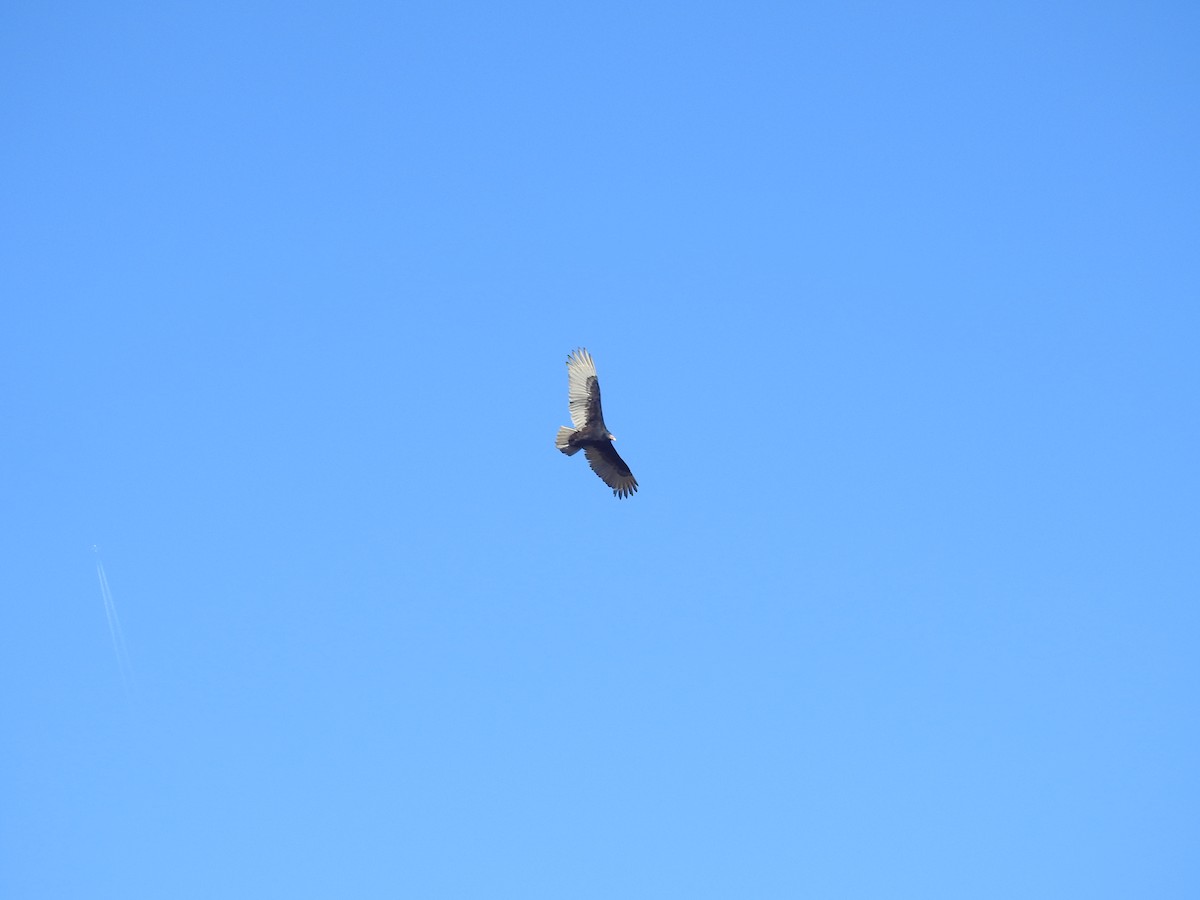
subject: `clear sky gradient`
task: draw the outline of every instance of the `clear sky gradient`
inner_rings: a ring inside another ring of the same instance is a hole
[[[3,392],[5,620],[0,631],[0,894],[7,898],[922,898],[1200,897],[1200,476],[1200,7],[1193,3],[116,3],[9,3],[0,15],[0,388]],[[565,355],[578,345],[595,354],[609,425],[642,490],[623,502],[552,440],[567,417]],[[109,635],[115,608],[127,653]]]

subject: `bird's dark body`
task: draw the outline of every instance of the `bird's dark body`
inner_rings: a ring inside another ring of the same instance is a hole
[[[587,453],[594,452],[599,454],[614,467],[620,476],[628,476],[632,474],[629,467],[614,449],[609,439],[590,439],[574,440],[570,442]]]

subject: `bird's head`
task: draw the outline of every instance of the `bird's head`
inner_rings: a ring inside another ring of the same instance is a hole
[[[611,442],[615,442],[616,438],[611,432],[606,432],[605,437]]]

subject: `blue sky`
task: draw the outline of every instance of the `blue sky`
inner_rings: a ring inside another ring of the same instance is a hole
[[[1193,3],[996,4],[11,4],[0,17],[0,256],[7,621],[0,642],[5,751],[0,787],[0,890],[6,897],[837,898],[1194,897],[1200,889],[1198,742],[1200,191],[1200,13]],[[642,489],[624,502],[552,441],[567,417],[565,355],[578,345],[595,354],[611,428]],[[128,677],[111,638],[97,566],[103,564],[128,651]]]

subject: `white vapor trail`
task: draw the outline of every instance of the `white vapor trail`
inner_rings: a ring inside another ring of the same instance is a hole
[[[123,685],[127,696],[132,697],[133,678],[132,665],[119,619],[105,572],[97,551],[97,572],[112,642]]]

